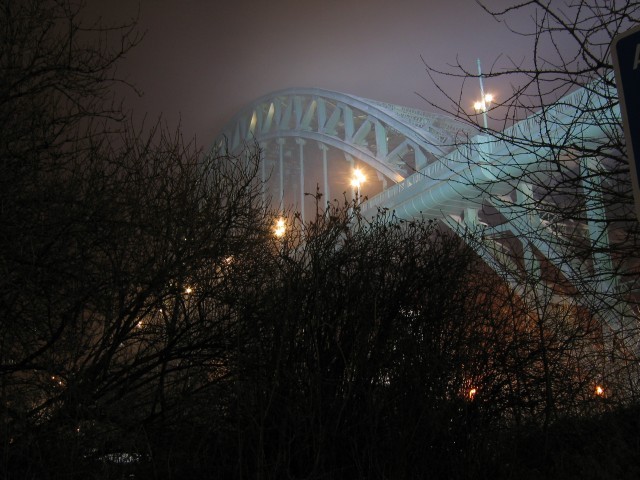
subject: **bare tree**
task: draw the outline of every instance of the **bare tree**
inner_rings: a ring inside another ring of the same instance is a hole
[[[512,456],[500,446],[516,438],[520,427],[551,427],[565,414],[605,410],[611,401],[628,399],[619,379],[626,373],[632,386],[638,377],[615,356],[629,351],[627,342],[612,351],[600,306],[633,305],[633,288],[609,290],[586,304],[591,283],[563,268],[570,246],[598,282],[629,272],[635,228],[626,205],[628,191],[609,182],[618,172],[588,176],[614,203],[605,203],[606,225],[630,234],[616,245],[608,276],[595,275],[611,246],[588,241],[581,225],[599,210],[589,194],[573,201],[565,185],[583,188],[578,160],[541,156],[540,137],[520,139],[519,148],[534,153],[534,160],[495,167],[496,181],[477,185],[486,209],[461,216],[461,224],[472,226],[474,217],[488,224],[467,239],[482,254],[487,247],[507,266],[504,279],[519,280],[517,289],[506,288],[461,242],[425,221],[400,222],[387,212],[368,222],[359,216],[359,204],[332,205],[307,223],[290,219],[284,236],[273,236],[273,217],[262,202],[257,148],[236,156],[221,152],[207,156],[159,124],[147,130],[132,125],[113,94],[115,64],[137,41],[135,22],[117,29],[82,23],[82,11],[69,1],[2,1],[0,105],[0,431],[3,476],[18,478],[121,477],[127,461],[141,477],[199,477],[212,472],[231,478],[385,478],[425,476],[464,478]],[[499,238],[489,229],[508,214],[502,200],[524,221],[538,214],[537,227]],[[507,138],[507,131],[486,129],[483,155]],[[601,147],[605,166],[622,164],[623,143],[618,150]],[[595,380],[604,387],[608,398],[594,398]],[[569,211],[571,224],[550,215]],[[556,175],[553,165],[571,168]]]
[[[438,478],[468,478],[492,464],[496,452],[509,457],[503,446],[537,429],[548,428],[565,415],[596,414],[605,403],[594,397],[594,382],[603,364],[601,352],[591,348],[603,344],[601,324],[582,307],[547,303],[545,312],[512,290],[458,239],[427,221],[400,222],[387,212],[370,221],[359,218],[357,204],[329,207],[307,223],[291,220],[278,242],[271,276],[243,313],[248,330],[237,357],[243,375],[238,377],[234,430],[227,432],[227,443],[238,442],[238,462],[230,470],[235,476],[366,478],[408,477],[427,472]],[[520,462],[517,455],[508,462]]]
[[[223,384],[230,375],[230,353],[237,331],[235,310],[247,277],[232,273],[250,264],[258,266],[270,229],[256,176],[259,154],[204,156],[189,143],[159,125],[146,129],[132,125],[114,95],[116,61],[138,42],[134,22],[117,28],[85,23],[82,10],[72,2],[41,0],[27,2],[4,0],[0,7],[0,132],[0,226],[0,423],[4,473],[32,477],[85,474],[113,455],[146,455],[150,446],[146,435],[186,416],[185,399],[201,398],[208,389]]]
[[[525,1],[497,11],[487,4],[484,8],[487,13],[510,28],[513,34],[530,38],[532,55],[524,60],[499,57],[482,75],[476,67],[458,64],[446,71],[427,64],[428,77],[439,87],[445,99],[432,105],[470,124],[480,121],[479,136],[461,141],[460,148],[468,168],[464,182],[475,186],[477,209],[469,209],[448,223],[457,231],[477,233],[470,243],[539,311],[547,311],[551,304],[569,305],[571,310],[582,309],[599,318],[608,336],[607,351],[621,364],[634,365],[638,359],[640,230],[634,210],[628,162],[623,134],[610,50],[612,38],[640,21],[640,2],[580,0],[573,2]],[[512,84],[512,92],[498,92],[485,112],[488,120],[460,99],[468,98],[469,79],[475,83],[480,78],[488,89],[492,83]],[[455,78],[463,90],[451,91],[448,87]],[[627,390],[637,392],[637,378],[633,378]]]

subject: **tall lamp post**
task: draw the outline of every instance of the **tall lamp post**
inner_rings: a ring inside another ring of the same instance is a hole
[[[481,69],[480,59],[478,57],[477,62],[480,87],[481,100],[474,103],[474,108],[477,112],[481,112],[483,116],[483,124],[485,129],[489,128],[488,127],[487,118],[487,111],[491,102],[493,101],[493,95],[484,93],[483,81]]]

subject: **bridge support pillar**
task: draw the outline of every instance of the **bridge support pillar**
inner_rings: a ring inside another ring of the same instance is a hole
[[[301,218],[304,223],[305,220],[305,199],[304,176],[304,146],[307,142],[305,140],[300,138],[296,138],[296,142],[299,146],[299,153],[300,175],[300,212]]]
[[[267,159],[265,153],[268,146],[266,142],[262,142],[259,144],[260,160],[259,158],[260,163],[261,173],[261,184],[262,202],[265,207],[266,205],[266,190],[267,186],[266,181],[267,181],[266,174],[266,165]]]
[[[592,257],[594,268],[594,273],[601,293],[612,293],[616,286],[616,282],[610,253],[606,216],[602,193],[602,177],[599,171],[597,158],[585,158],[581,164],[581,182],[585,197],[585,210],[590,240],[593,253]]]
[[[283,151],[284,147],[285,139],[279,137],[276,141],[279,147],[279,190],[278,194],[279,202],[279,210],[282,214],[284,207],[284,170]]]
[[[355,169],[355,161],[353,157],[349,154],[345,153],[345,158],[350,165],[351,171],[352,173]],[[356,197],[357,191],[356,193],[356,188],[352,186],[351,189],[351,196],[352,200],[358,198]]]
[[[327,145],[322,143],[318,143],[318,147],[322,150],[323,166],[323,178],[324,186],[325,206],[331,201],[330,194],[328,177],[328,173],[327,154],[328,149]]]

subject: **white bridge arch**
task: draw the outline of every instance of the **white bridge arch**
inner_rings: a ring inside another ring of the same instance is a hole
[[[293,170],[301,173],[313,158],[321,156],[325,168],[318,183],[326,196],[330,199],[330,192],[345,186],[344,182],[336,181],[336,169],[327,168],[327,157],[329,150],[341,153],[351,166],[358,163],[367,167],[381,182],[380,190],[384,190],[388,185],[400,182],[416,171],[433,162],[452,149],[460,132],[471,134],[473,130],[446,116],[426,113],[415,109],[363,99],[355,96],[325,90],[296,88],[273,93],[256,100],[233,119],[216,140],[216,146],[234,151],[253,142],[258,142],[263,150],[269,175],[278,179],[276,196],[281,202],[294,189],[297,198],[290,198],[304,214],[304,174],[293,176]],[[320,148],[316,152],[305,147],[314,143]]]

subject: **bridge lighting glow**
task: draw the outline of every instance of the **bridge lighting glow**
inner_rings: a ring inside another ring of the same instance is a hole
[[[366,177],[363,172],[359,169],[355,169],[353,172],[353,176],[351,181],[351,185],[355,187],[360,187],[360,185],[366,181]]]
[[[281,217],[277,219],[274,229],[274,235],[279,238],[283,236],[286,232],[286,228],[285,219]]]
[[[351,185],[357,189],[357,196],[360,197],[360,185],[366,181],[366,177],[364,173],[359,169],[354,169],[353,174],[351,181]]]

